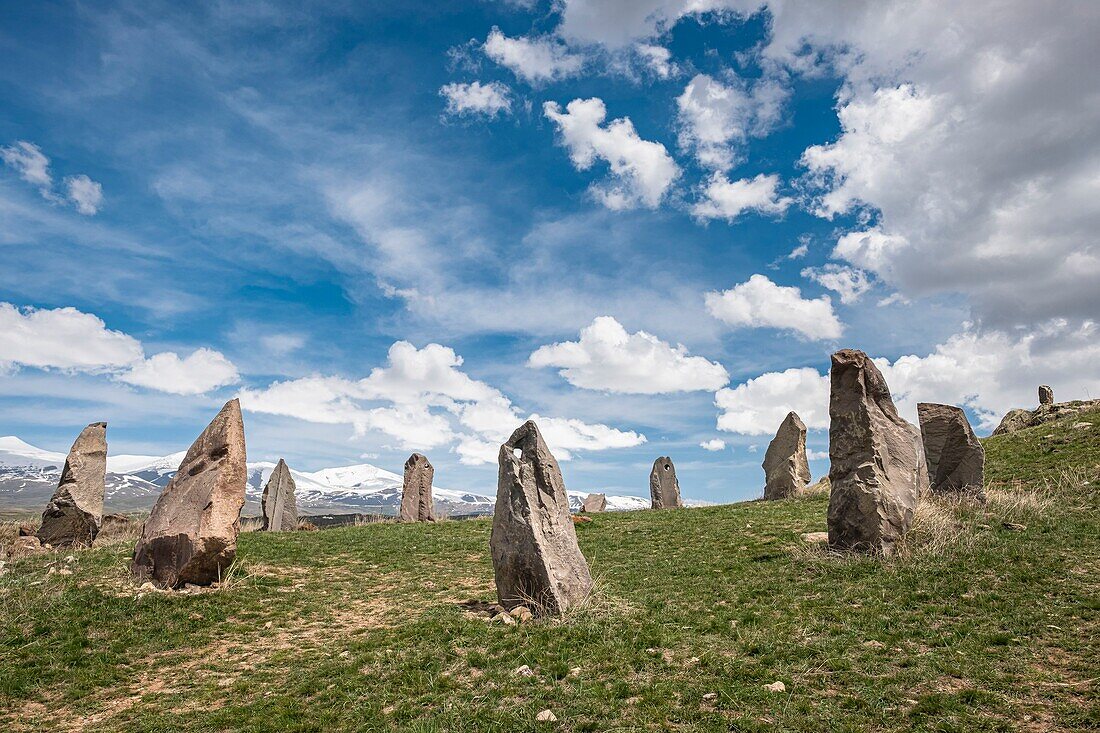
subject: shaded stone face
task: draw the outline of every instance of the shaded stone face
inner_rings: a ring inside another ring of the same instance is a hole
[[[808,485],[811,478],[806,451],[806,427],[797,414],[792,411],[786,417],[769,445],[762,465],[766,479],[764,499],[768,500],[783,499],[797,494]]]
[[[963,492],[981,493],[984,485],[984,448],[974,433],[963,410],[955,406],[930,403],[918,403],[917,407],[927,467],[933,492]]]
[[[1052,388],[1046,385],[1042,385],[1038,387],[1039,405],[1047,405],[1054,404],[1054,397]]]
[[[42,543],[60,547],[76,545],[90,546],[99,532],[102,522],[104,502],[107,448],[105,422],[89,424],[79,435],[70,450],[56,491],[45,509],[37,536]]]
[[[865,552],[892,553],[896,542],[909,530],[918,499],[924,467],[916,428],[898,415],[884,378],[865,352],[845,349],[832,356],[830,408],[830,500],[828,514],[829,543],[837,548]]]
[[[206,585],[220,580],[234,559],[239,528],[240,513],[244,504],[247,475],[244,428],[238,400],[228,402],[188,450],[177,472],[163,491],[143,527],[131,564],[132,573],[139,582],[148,580],[161,587],[177,588],[186,583]]]
[[[567,494],[558,464],[546,445],[535,423],[528,420],[500,447],[498,485],[490,544],[499,601],[507,610],[523,604],[541,614],[558,614],[579,603],[589,595],[593,584],[588,565],[578,546],[574,524],[570,515]]]
[[[280,459],[265,486],[262,497],[263,531],[296,531],[298,522],[295,491],[296,484],[290,471],[284,460]]]
[[[650,476],[650,485],[652,505],[652,509],[678,508],[682,507],[679,484],[677,479],[674,465],[669,457],[659,457],[654,463]]]
[[[400,520],[404,522],[435,521],[432,491],[432,484],[434,476],[434,468],[425,456],[415,453],[405,462],[404,471],[403,490],[400,511]]]
[[[606,511],[606,495],[602,493],[592,493],[587,496],[583,502],[582,507],[582,511],[586,513],[598,512],[602,512]]]

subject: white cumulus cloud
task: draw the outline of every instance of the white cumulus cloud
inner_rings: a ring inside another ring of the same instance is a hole
[[[176,352],[162,352],[134,364],[130,370],[117,376],[119,380],[130,384],[173,394],[186,395],[202,394],[239,381],[240,377],[236,367],[222,353],[206,348],[199,348],[182,359]]]
[[[736,386],[719,390],[716,394],[716,405],[720,411],[717,421],[717,428],[723,431],[751,435],[774,435],[789,412],[795,411],[810,429],[829,428],[829,378],[811,367],[805,367],[766,373]]]
[[[494,81],[483,84],[477,80],[469,83],[449,83],[440,88],[440,93],[446,100],[446,112],[451,115],[459,116],[482,115],[491,118],[501,114],[508,115],[511,111],[511,100],[508,86]]]
[[[840,337],[843,327],[833,310],[831,300],[826,295],[816,299],[804,299],[799,288],[777,285],[764,275],[755,274],[747,281],[722,292],[708,292],[705,297],[706,306],[711,315],[734,327],[767,327],[793,331],[806,339],[834,339]]]
[[[777,80],[765,78],[755,82],[751,85],[736,77],[728,85],[706,74],[697,74],[687,85],[677,102],[680,129],[679,144],[685,150],[693,150],[699,163],[706,168],[726,170],[738,160],[740,148],[750,136],[762,136],[771,130],[780,119],[782,107],[789,95],[786,85]]]
[[[716,438],[699,443],[700,447],[705,450],[715,452],[723,450],[726,448],[726,444],[724,440]]]
[[[604,125],[607,114],[605,103],[598,98],[572,100],[563,112],[558,102],[544,103],[544,114],[557,125],[563,143],[569,150],[571,161],[578,170],[587,170],[598,160],[605,160],[610,167],[611,180],[592,187],[593,194],[608,208],[616,210],[641,206],[656,208],[680,173],[679,168],[661,143],[641,139],[629,118],[618,118]]]
[[[52,186],[52,178],[49,172],[49,160],[37,145],[26,141],[18,141],[11,146],[0,147],[0,158],[7,165],[16,171],[24,181],[39,187],[45,196]]]
[[[728,383],[728,375],[723,366],[699,356],[691,356],[683,345],[673,346],[644,331],[630,333],[613,317],[601,316],[581,330],[579,340],[544,345],[531,354],[527,364],[532,367],[556,367],[569,383],[580,388],[632,394],[660,394],[700,390],[712,391]]]
[[[802,276],[814,281],[822,286],[839,294],[842,304],[854,304],[867,292],[873,288],[873,284],[865,271],[855,268],[830,263],[818,268],[804,268],[801,272]]]
[[[495,62],[509,69],[517,76],[533,84],[557,80],[575,75],[582,69],[584,62],[583,56],[569,51],[566,45],[558,39],[551,36],[528,38],[508,38],[495,26],[489,34],[483,46],[484,53]]]
[[[701,191],[701,199],[692,206],[692,214],[700,220],[715,219],[724,219],[731,223],[744,212],[749,211],[776,216],[782,215],[793,202],[790,197],[782,196],[778,193],[779,178],[777,174],[760,174],[753,178],[731,181],[722,173],[714,172]]]
[[[76,208],[79,213],[89,216],[96,214],[102,204],[103,196],[101,184],[92,180],[87,175],[79,175],[66,177],[64,181],[67,191],[68,198]]]

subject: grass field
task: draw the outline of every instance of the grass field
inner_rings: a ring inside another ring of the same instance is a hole
[[[488,520],[418,525],[382,524],[294,534],[243,534],[233,572],[223,588],[194,594],[141,591],[128,580],[126,566],[132,543],[122,541],[89,551],[47,554],[10,563],[0,582],[0,730],[217,731],[527,731],[673,730],[678,731],[1077,731],[1100,728],[1100,412],[988,441],[989,503],[984,507],[939,502],[922,504],[914,531],[900,556],[890,560],[837,556],[798,539],[802,532],[825,530],[826,497],[659,512],[597,515],[577,531],[599,584],[590,606],[565,618],[504,627],[459,606],[468,599],[494,601]],[[557,722],[535,722],[549,708]],[[785,692],[764,688],[780,680]]]

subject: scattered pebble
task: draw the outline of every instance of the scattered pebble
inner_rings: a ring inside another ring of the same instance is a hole
[[[810,532],[800,534],[800,539],[804,542],[812,544],[823,544],[828,542],[828,532]]]
[[[702,699],[705,701],[715,701],[718,697],[718,693],[714,692],[703,694]]]
[[[785,684],[781,681],[776,681],[772,683],[764,685],[764,688],[769,691],[777,693],[782,693],[786,691]]]
[[[557,717],[553,713],[551,710],[547,709],[542,711],[537,714],[536,719],[539,722],[553,722],[557,721]]]
[[[492,617],[491,622],[497,623],[501,623],[507,626],[512,626],[516,625],[515,619],[507,612],[502,612]]]
[[[879,649],[886,648],[884,644],[876,640],[869,640],[864,642],[863,641],[863,645],[869,648],[875,649]]]
[[[574,678],[579,677],[582,671],[581,667],[574,667],[569,670],[568,676]]]
[[[535,674],[529,665],[524,664],[512,671],[516,676],[528,677],[533,677]]]
[[[1017,523],[1009,522],[1002,522],[1002,526],[1007,530],[1021,532],[1027,529],[1026,525]]]
[[[71,570],[67,568],[63,568],[57,571],[59,575],[64,575],[68,576],[73,574],[72,570]]]
[[[64,561],[67,563],[71,563],[75,561],[76,559],[74,555],[69,555],[65,557]]]
[[[534,617],[533,612],[525,606],[518,606],[508,613],[518,622],[526,622],[531,621]]]

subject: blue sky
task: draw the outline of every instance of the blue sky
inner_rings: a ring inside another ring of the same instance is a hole
[[[495,446],[521,420],[537,414],[572,489],[644,494],[653,458],[672,455],[686,496],[713,501],[752,498],[763,489],[762,452],[788,409],[803,415],[815,456],[827,451],[827,369],[831,351],[854,346],[878,357],[902,411],[914,420],[917,400],[962,404],[983,433],[1010,407],[1033,404],[1035,385],[1049,382],[1060,400],[1100,394],[1099,103],[1096,82],[1065,70],[1096,68],[1100,11],[1091,3],[1069,3],[1059,15],[1011,2],[996,15],[951,3],[768,3],[682,0],[506,2],[462,3],[1,3],[0,19],[0,432],[62,451],[86,422],[108,419],[112,452],[163,454],[184,448],[226,398],[242,395],[251,461],[284,458],[303,471],[365,460],[396,471],[413,448],[432,456],[440,486],[493,491]]]

